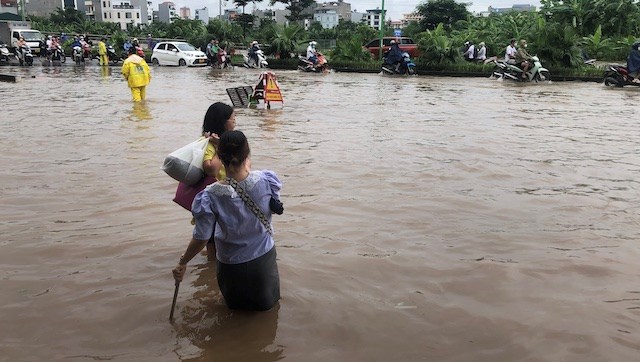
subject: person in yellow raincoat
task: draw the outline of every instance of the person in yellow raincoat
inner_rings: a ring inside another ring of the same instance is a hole
[[[108,65],[109,60],[108,58],[106,46],[106,37],[102,37],[98,44],[98,49],[100,65],[104,66]]]
[[[128,82],[132,95],[133,102],[139,102],[145,99],[146,93],[146,87],[149,83],[151,79],[151,76],[149,67],[145,60],[136,54],[136,47],[131,47],[128,52],[129,53],[128,58],[124,61],[121,72],[124,77]]]

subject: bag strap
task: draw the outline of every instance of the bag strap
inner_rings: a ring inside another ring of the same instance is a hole
[[[255,203],[248,194],[244,188],[240,187],[237,181],[231,177],[227,177],[226,180],[229,185],[231,185],[248,207],[257,217],[272,237],[273,235],[273,231],[271,226],[269,222],[264,214]]]

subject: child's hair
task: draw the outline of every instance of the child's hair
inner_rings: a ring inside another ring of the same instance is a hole
[[[239,166],[250,156],[250,148],[246,137],[242,131],[231,131],[225,132],[220,138],[218,146],[218,156],[226,168]]]
[[[208,109],[204,117],[202,131],[207,132],[214,133],[220,136],[225,132],[225,125],[233,113],[233,108],[225,103],[220,102],[216,102],[211,105]]]

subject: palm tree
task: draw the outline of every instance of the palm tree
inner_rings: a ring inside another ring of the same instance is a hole
[[[296,24],[285,26],[274,24],[274,37],[268,50],[269,54],[279,54],[281,58],[290,58],[292,53],[294,53],[296,48],[306,36],[304,29]]]

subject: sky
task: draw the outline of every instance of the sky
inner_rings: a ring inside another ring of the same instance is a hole
[[[466,8],[472,12],[486,11],[489,6],[496,7],[510,7],[515,4],[530,4],[539,7],[541,3],[537,0],[456,0],[460,3],[473,3]],[[395,20],[402,20],[403,14],[413,12],[418,5],[427,0],[384,0],[388,18]],[[194,9],[199,8],[207,7],[209,11],[209,16],[212,17],[218,16],[220,0],[172,0],[176,5],[177,9],[184,6],[189,7],[193,17]],[[369,9],[381,8],[382,0],[343,0],[351,5],[352,11],[365,12]],[[236,7],[231,0],[226,1],[222,0],[222,10]],[[268,8],[269,0],[264,0],[256,5],[258,9]],[[154,0],[154,10],[157,10],[157,4],[165,0]],[[248,13],[253,9],[253,5],[249,5],[246,9]],[[275,8],[284,8],[283,4],[276,4]],[[315,0],[321,4],[324,0]]]

